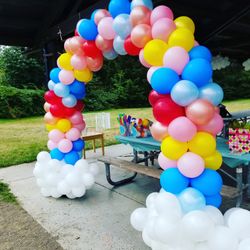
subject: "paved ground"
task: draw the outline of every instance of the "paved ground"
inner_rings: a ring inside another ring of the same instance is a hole
[[[86,196],[80,199],[72,200],[61,198],[57,200],[50,198],[45,198],[41,196],[32,173],[34,165],[34,163],[30,163],[3,169],[0,169],[0,178],[9,184],[13,192],[18,198],[23,207],[47,232],[51,234],[64,249],[77,250],[83,249],[86,250],[108,250],[112,249],[117,250],[135,250],[145,250],[149,249],[143,243],[140,233],[136,232],[131,226],[129,222],[130,215],[134,209],[143,205],[148,194],[159,190],[159,181],[143,176],[139,175],[133,183],[115,189],[107,183],[104,173],[104,168],[103,164],[99,164],[101,172],[93,189],[89,191]],[[131,150],[130,146],[120,145],[106,147],[106,155],[118,156],[122,154],[129,154]],[[91,152],[87,152],[87,156],[93,163],[100,154],[99,149],[95,155]],[[225,200],[222,209],[224,210],[234,206],[233,201]],[[127,175],[119,170],[114,169],[113,173],[116,178]],[[47,249],[58,249],[49,246]]]

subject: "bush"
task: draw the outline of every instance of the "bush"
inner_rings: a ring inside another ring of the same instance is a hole
[[[43,99],[44,91],[42,90],[18,89],[18,88],[4,86],[0,86],[0,118],[19,118],[23,117],[36,116],[44,114],[43,107],[44,101]]]

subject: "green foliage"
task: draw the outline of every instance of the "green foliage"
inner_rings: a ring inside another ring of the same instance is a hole
[[[0,201],[11,203],[17,203],[16,197],[12,194],[10,189],[8,185],[4,183],[0,182]]]
[[[16,118],[40,115],[44,113],[43,108],[43,102],[44,104],[43,96],[44,92],[45,91],[41,90],[19,89],[17,88],[6,86],[0,86],[0,107],[1,105],[0,114],[0,118]]]
[[[43,86],[45,78],[44,69],[43,63],[39,57],[38,58],[30,57],[25,54],[23,49],[16,47],[4,47],[0,52],[0,85],[12,86],[19,88],[40,88]]]

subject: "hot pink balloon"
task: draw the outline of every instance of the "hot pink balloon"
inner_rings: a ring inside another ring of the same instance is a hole
[[[84,129],[85,129],[86,125],[84,121],[82,123],[78,124],[74,124],[74,128],[78,129],[81,133]]]
[[[53,125],[57,123],[58,119],[59,118],[54,117],[50,112],[47,112],[44,117],[45,124],[46,123]]]
[[[178,160],[177,165],[178,168],[181,173],[185,176],[189,178],[195,178],[201,175],[203,172],[205,168],[205,163],[202,157],[198,155],[191,152],[187,152]]]
[[[177,46],[169,49],[168,49],[163,58],[164,66],[172,69],[178,73],[178,75],[181,75],[185,67],[188,63],[190,59],[189,60],[189,56],[187,52],[184,48]]]
[[[86,60],[84,56],[81,56],[76,54],[72,56],[71,59],[71,64],[75,70],[82,70],[86,68],[87,66]]]
[[[161,5],[162,6],[159,6],[155,8],[154,9],[151,14],[151,18],[150,19],[151,25],[152,25],[157,21],[162,18],[168,18],[173,20],[174,16],[172,11],[169,7]]]
[[[105,39],[100,35],[97,35],[95,42],[96,45],[98,49],[99,49],[104,52],[112,50],[113,46],[113,40],[109,40]]]
[[[83,116],[81,112],[77,111],[70,117],[69,116],[69,120],[70,120],[72,124],[78,124],[82,123],[83,119]]]
[[[65,135],[66,139],[73,141],[75,141],[79,139],[81,135],[78,129],[76,128],[71,128]]]
[[[54,143],[58,143],[60,140],[64,139],[64,132],[63,134],[60,130],[56,129],[53,129],[55,130],[50,131],[48,135],[48,138],[54,142]]]
[[[153,138],[158,141],[162,141],[167,135],[168,137],[168,127],[163,125],[162,123],[161,125],[161,123],[157,121],[153,123],[150,127],[150,131]]]
[[[98,25],[98,31],[99,33],[104,39],[111,40],[115,38],[116,34],[113,28],[113,18],[111,17],[105,17],[102,19],[101,20]]]
[[[146,62],[144,58],[144,53],[143,55],[144,51],[143,49],[142,49],[139,54],[139,59],[141,63],[144,67],[149,68],[152,66],[150,65]]]
[[[45,102],[44,105],[44,109],[47,113],[48,112],[50,111],[50,107],[51,105],[49,103]]]
[[[73,83],[74,79],[75,81],[74,73],[73,71],[65,70],[61,70],[59,73],[59,78],[60,82],[66,85],[68,85],[72,83]]]
[[[66,153],[70,152],[72,150],[73,146],[72,142],[70,140],[66,139],[62,139],[58,144],[58,148],[61,152]]]
[[[210,133],[215,136],[216,135],[220,132],[221,132],[222,128],[223,128],[224,124],[222,117],[217,113],[216,112],[214,116],[207,124],[199,126],[198,127],[198,131],[204,131]]]
[[[109,14],[108,10],[104,9],[101,9],[97,10],[94,17],[94,21],[96,24],[97,26],[101,20],[105,17],[111,17],[110,12]]]
[[[53,149],[57,148],[57,143],[56,143],[51,140],[50,139],[47,143],[47,146],[49,150],[53,150]]]
[[[167,170],[165,169],[172,168],[176,168],[177,166],[177,161],[171,160],[164,156],[162,152],[161,152],[158,157],[158,163],[162,169]]]
[[[154,66],[150,68],[147,73],[147,79],[150,84],[151,84],[151,78],[153,74],[156,70],[160,68],[161,67],[156,67]]]
[[[183,116],[175,119],[169,124],[168,131],[169,135],[175,139],[182,142],[186,142],[191,140],[195,135],[197,132],[197,127],[187,118]]]
[[[152,35],[154,39],[159,39],[164,41],[167,42],[169,37],[174,30],[176,29],[176,25],[175,25],[174,21],[168,18],[162,18],[158,20],[157,20],[152,27]]]

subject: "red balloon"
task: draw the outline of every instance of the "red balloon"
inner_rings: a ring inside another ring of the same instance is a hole
[[[83,50],[86,56],[91,57],[93,58],[102,56],[102,53],[101,52],[97,47],[95,43],[95,41],[85,41],[83,45]]]
[[[73,108],[63,107],[63,117],[67,117],[72,116],[75,112],[76,111],[75,107]]]
[[[76,106],[74,107],[77,111],[81,111],[80,112],[84,110],[85,105],[83,101],[79,100],[78,99]]]
[[[168,126],[170,122],[178,117],[183,116],[185,116],[185,109],[182,107],[173,102],[170,96],[168,96],[163,99],[158,100],[155,104],[153,108],[153,114],[156,120],[165,125]]]
[[[54,104],[50,106],[50,112],[53,116],[58,117],[63,117],[64,115],[64,111],[62,105],[58,104]]]
[[[141,49],[137,47],[133,44],[130,36],[125,40],[124,47],[125,49],[128,54],[128,55],[135,56],[139,55]]]
[[[77,30],[78,29],[75,29],[74,34],[76,36],[80,36]]]
[[[62,98],[59,97],[55,95],[55,94],[53,90],[49,90],[51,91],[47,91],[44,95],[44,99],[47,100],[45,101],[51,104],[56,104],[61,102]]]
[[[149,95],[149,103],[152,105],[150,106],[154,106],[157,101],[161,99],[168,98],[169,96],[170,95],[166,95],[160,94],[154,90],[152,90]]]

